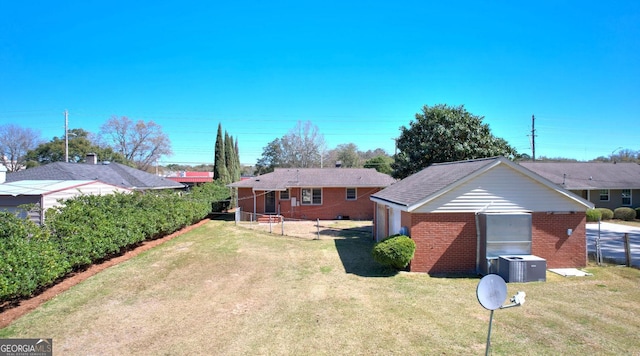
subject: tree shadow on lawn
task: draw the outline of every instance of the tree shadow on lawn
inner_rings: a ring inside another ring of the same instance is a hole
[[[370,236],[353,236],[351,237],[339,237],[334,240],[335,245],[340,258],[346,272],[360,276],[367,277],[390,277],[395,275],[399,272],[392,268],[379,264],[374,261],[371,253],[374,243]]]

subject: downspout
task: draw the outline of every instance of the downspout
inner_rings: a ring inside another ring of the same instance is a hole
[[[481,264],[482,260],[480,257],[480,246],[481,234],[479,222],[479,214],[487,210],[488,207],[493,204],[493,201],[492,201],[475,213],[475,219],[477,238],[476,247],[477,251],[476,252],[476,273],[479,274],[481,269],[480,268],[480,262]],[[486,255],[485,258],[486,260]]]

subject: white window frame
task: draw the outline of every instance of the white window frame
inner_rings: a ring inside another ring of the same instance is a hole
[[[279,196],[280,200],[290,200],[291,195],[290,194],[290,190],[288,189],[284,190],[286,191],[281,191],[279,192]],[[284,197],[283,198],[283,193],[287,195]]]
[[[622,205],[625,206],[631,206],[632,204],[632,190],[630,189],[622,189],[621,194]],[[628,199],[628,203],[625,203],[625,199]],[[628,194],[625,194],[625,192],[628,192]]]
[[[301,204],[304,205],[322,205],[323,195],[323,193],[322,188],[301,188]],[[314,194],[319,191],[320,202],[315,204],[314,199]],[[310,201],[308,200],[306,195],[308,195],[309,193],[310,192]]]
[[[357,200],[357,188],[346,188],[346,200],[350,201],[354,201]],[[350,197],[349,192],[351,190],[353,190],[353,197]]]
[[[609,201],[610,199],[610,193],[609,189],[601,189],[599,192],[599,200],[602,201]],[[603,199],[604,196],[606,196],[606,199]]]

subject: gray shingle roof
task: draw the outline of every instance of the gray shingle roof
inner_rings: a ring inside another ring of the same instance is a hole
[[[83,164],[75,163],[55,162],[49,164],[7,174],[6,179],[7,182],[13,182],[23,180],[97,180],[109,184],[136,190],[161,189],[173,189],[185,187],[183,185],[168,179],[117,163],[103,164]]]
[[[359,168],[277,168],[273,172],[262,175],[230,184],[227,186],[242,188],[252,188],[256,190],[284,190],[295,187],[387,187],[396,181],[387,174],[379,173],[375,169]]]
[[[495,157],[491,158],[434,164],[372,195],[372,197],[393,203],[405,206],[410,206],[425,200],[432,195],[445,189],[455,183],[466,178],[474,173],[494,164],[499,160],[507,160],[503,158]]]
[[[589,162],[521,162],[520,165],[534,172],[552,182],[566,189],[575,190],[614,189],[640,189],[640,165],[635,163],[615,163]]]

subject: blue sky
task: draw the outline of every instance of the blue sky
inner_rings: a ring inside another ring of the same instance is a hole
[[[267,143],[286,134],[299,121],[312,121],[324,135],[329,149],[344,143],[355,143],[361,151],[380,147],[392,154],[399,127],[408,125],[423,105],[464,105],[471,113],[482,116],[495,135],[504,138],[520,152],[531,154],[531,116],[536,115],[536,156],[588,159],[609,155],[620,147],[639,151],[640,114],[640,1],[538,1],[525,4],[509,1],[271,1],[230,2],[210,1],[73,1],[5,1],[0,4],[0,124],[14,123],[39,130],[45,140],[64,134],[64,110],[69,109],[69,127],[96,132],[112,115],[159,123],[171,139],[174,155],[163,159],[161,163],[212,164],[217,123],[238,140],[242,164],[254,164]]]

